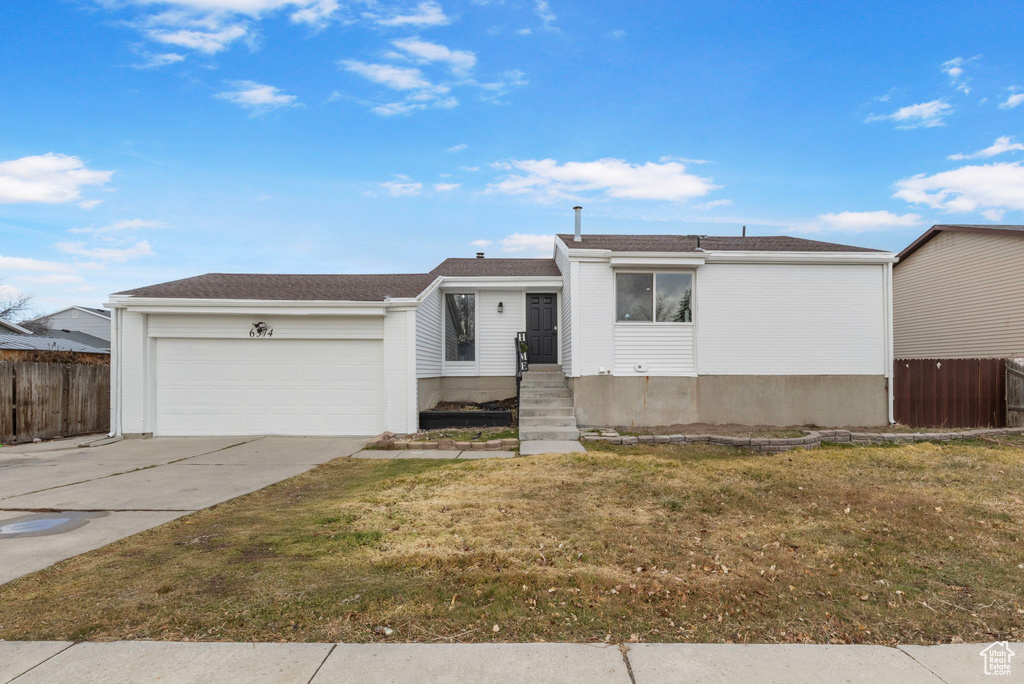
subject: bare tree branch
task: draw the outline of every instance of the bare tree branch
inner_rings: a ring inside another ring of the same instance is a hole
[[[0,319],[11,320],[22,317],[32,311],[30,306],[32,298],[30,295],[19,293],[17,294],[0,295]]]

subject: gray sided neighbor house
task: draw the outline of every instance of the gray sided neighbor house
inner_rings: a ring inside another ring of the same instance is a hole
[[[400,434],[416,431],[418,412],[445,400],[485,401],[516,396],[517,336],[525,332],[530,366],[550,370],[551,388],[536,393],[566,398],[565,410],[580,425],[663,425],[695,422],[760,424],[879,425],[890,420],[892,359],[892,253],[785,236],[763,237],[558,234],[551,259],[449,258],[428,273],[381,275],[209,274],[112,294],[112,431],[122,434],[374,434],[387,430]]]

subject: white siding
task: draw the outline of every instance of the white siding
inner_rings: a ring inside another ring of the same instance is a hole
[[[601,367],[610,372],[614,364],[614,341],[613,332],[614,310],[613,281],[611,268],[607,263],[597,262],[579,262],[579,288],[573,305],[580,307],[576,317],[580,328],[572,332],[578,337],[575,347],[580,357],[576,368],[580,375],[593,375],[598,373]]]
[[[702,375],[828,375],[885,374],[887,366],[885,283],[887,271],[885,265],[805,265],[711,264],[698,268],[695,283],[695,313],[698,372]]]
[[[251,315],[149,314],[148,333],[150,337],[227,338],[247,339],[255,321],[265,322],[273,331],[273,339],[382,339],[384,332],[384,318],[379,316],[299,316],[273,315],[255,316]]]
[[[416,329],[415,310],[391,310],[385,318],[384,339],[384,371],[385,423],[386,429],[399,434],[415,432],[418,426],[417,401],[417,384],[415,375],[416,357],[415,351]]]
[[[421,302],[416,312],[416,340],[417,378],[439,377],[442,373],[442,341],[441,292],[438,287]]]
[[[561,350],[562,370],[570,376],[572,372],[572,296],[571,269],[566,249],[560,240],[556,240],[555,261],[562,275],[562,291],[560,295],[561,317],[559,324],[558,334]]]
[[[122,420],[121,427],[122,432],[131,434],[149,431],[146,425],[148,389],[151,378],[147,377],[148,340],[146,334],[146,315],[125,310],[121,322],[121,343],[119,350],[122,379],[120,402]]]
[[[655,376],[695,376],[694,349],[694,328],[693,324],[655,323],[619,323],[614,326],[615,352],[614,374],[618,376],[638,375]],[[645,363],[648,369],[639,373],[634,367],[637,362]]]
[[[515,341],[516,333],[524,329],[524,296],[522,290],[486,290],[478,293],[477,302],[477,312],[476,351],[479,362],[479,376],[515,376]],[[498,302],[503,303],[503,313],[497,313]]]
[[[82,332],[110,341],[111,335],[111,328],[110,319],[76,309],[70,309],[50,315],[45,319],[53,329],[58,330],[63,329]]]

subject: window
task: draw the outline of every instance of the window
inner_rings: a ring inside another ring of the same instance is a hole
[[[618,273],[616,277],[616,322],[692,322],[692,273]]]
[[[450,362],[469,361],[475,361],[475,294],[446,294],[445,337],[445,360]]]

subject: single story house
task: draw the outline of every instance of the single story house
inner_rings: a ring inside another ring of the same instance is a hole
[[[893,273],[894,351],[897,359],[1001,358],[1024,353],[1024,290],[1020,287],[1024,273],[1024,225],[935,225],[901,252]]]
[[[0,319],[0,333],[4,333],[26,335],[31,335],[32,331],[5,319]]]
[[[61,310],[34,319],[28,323],[43,323],[53,331],[74,332],[84,333],[107,342],[111,341],[111,314],[109,310],[98,308],[79,306],[71,306]],[[89,343],[83,339],[79,339],[80,342]]]
[[[125,435],[340,434],[408,433],[417,430],[418,412],[444,400],[485,400],[516,396],[517,333],[526,332],[529,364],[564,372],[579,425],[662,425],[694,422],[763,424],[878,425],[891,418],[891,253],[786,236],[758,237],[581,234],[557,235],[552,259],[452,258],[427,273],[382,275],[208,274],[112,294],[112,432]]]

